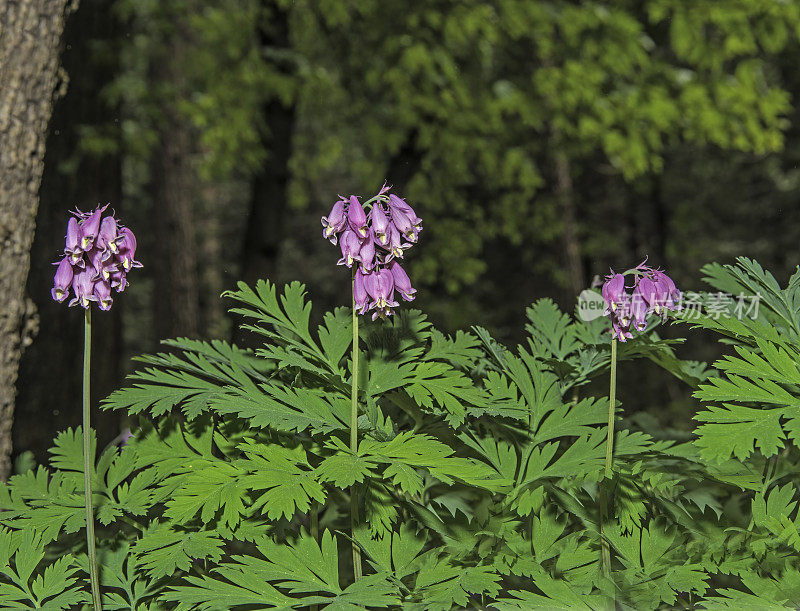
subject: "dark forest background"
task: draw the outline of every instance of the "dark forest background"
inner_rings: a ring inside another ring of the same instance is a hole
[[[322,239],[320,220],[340,194],[373,195],[386,180],[413,205],[426,227],[408,262],[420,306],[446,332],[480,323],[508,343],[521,338],[527,304],[546,296],[572,312],[577,294],[613,266],[622,270],[645,259],[668,270],[683,290],[700,289],[702,264],[753,256],[783,281],[800,261],[800,106],[800,3],[720,0],[621,0],[613,2],[550,0],[83,0],[69,17],[62,43],[62,87],[50,124],[27,292],[38,308],[39,331],[22,356],[14,426],[14,451],[32,450],[41,462],[56,431],[79,424],[82,313],[50,300],[54,262],[61,250],[69,210],[107,202],[137,232],[142,269],[130,274],[131,287],[95,319],[94,404],[120,384],[137,354],[158,350],[159,339],[181,336],[221,338],[246,344],[218,295],[237,281],[305,282],[318,314],[350,300],[348,274],[334,265],[339,251]],[[653,415],[661,425],[690,429],[688,393],[650,380],[648,371],[623,375],[622,402]],[[95,416],[103,447],[127,425],[115,414]],[[694,336],[683,349],[686,356],[713,360],[717,347]]]

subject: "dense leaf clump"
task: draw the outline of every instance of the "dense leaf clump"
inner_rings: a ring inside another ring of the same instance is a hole
[[[624,609],[797,607],[800,602],[800,526],[797,485],[800,432],[800,273],[784,289],[753,261],[741,259],[737,266],[709,265],[705,270],[714,290],[761,296],[760,312],[743,318],[700,312],[688,323],[718,332],[731,347],[712,369],[677,358],[673,344],[653,331],[620,347],[619,359],[647,358],[688,385],[685,392],[698,398],[696,438],[689,441],[639,429],[627,420],[617,428],[610,495],[601,494],[608,408],[605,380],[610,363],[610,340],[603,321],[578,322],[545,299],[528,308],[527,341],[513,348],[500,345],[481,327],[449,337],[434,329],[421,312],[412,310],[362,327],[359,371],[351,370],[351,310],[341,308],[326,314],[315,328],[303,286],[295,282],[280,292],[266,281],[227,293],[247,329],[264,337],[263,347],[253,352],[219,341],[169,340],[167,352],[141,357],[142,367],[102,405],[139,418],[139,429],[127,445],[103,450],[92,475],[105,609],[482,608],[503,609],[606,608],[611,597]],[[0,487],[0,606],[67,609],[89,601],[84,538],[81,431],[66,430],[56,438],[50,463],[16,475]],[[358,448],[349,447],[351,378],[359,379]],[[361,549],[366,574],[352,580],[351,538]],[[348,525],[351,494],[356,494],[359,524],[352,536]],[[601,569],[603,540],[611,550],[611,571]]]

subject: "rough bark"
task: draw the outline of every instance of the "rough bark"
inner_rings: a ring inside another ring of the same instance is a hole
[[[59,82],[58,65],[59,51],[68,0],[0,0],[0,141],[0,478],[5,479],[10,471],[11,433],[20,353],[35,330],[35,310],[24,293],[38,202],[38,192],[42,174],[46,132],[51,113],[54,94]]]
[[[108,201],[120,217],[129,222],[129,211],[122,206],[121,159],[119,153],[88,154],[81,149],[82,133],[90,126],[119,141],[119,108],[107,103],[104,96],[98,94],[118,73],[117,38],[121,27],[112,11],[114,0],[82,0],[78,10],[69,17],[65,25],[61,63],[69,78],[66,94],[55,103],[48,133],[27,290],[40,314],[39,335],[21,357],[17,387],[16,413],[12,436],[15,451],[30,450],[40,464],[48,459],[47,451],[56,433],[80,423],[83,312],[54,302],[50,296],[53,274],[52,263],[63,243],[68,210],[76,205],[83,210]],[[126,306],[127,294],[116,299],[111,312],[97,312],[93,319],[92,405],[96,406],[121,382],[122,312]],[[120,412],[93,409],[92,420],[101,448],[120,432]]]
[[[157,339],[181,336],[197,337],[199,333],[200,307],[197,263],[198,259],[194,202],[198,194],[195,189],[197,180],[193,162],[194,144],[190,126],[177,110],[174,102],[165,104],[163,120],[160,126],[160,137],[151,159],[151,185],[154,208],[154,255],[153,259],[155,331]],[[182,27],[178,27],[169,43],[166,55],[153,63],[151,74],[155,83],[168,83],[172,85],[176,96],[185,95],[185,89],[180,68],[184,60],[185,34]]]

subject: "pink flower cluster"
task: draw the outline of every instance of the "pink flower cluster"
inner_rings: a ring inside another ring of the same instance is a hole
[[[612,326],[611,331],[612,337],[622,342],[633,337],[631,330],[644,331],[647,325],[647,316],[652,312],[665,318],[667,312],[681,309],[682,295],[670,277],[660,270],[649,267],[644,262],[624,274],[616,273],[612,270],[602,288],[602,294],[607,306],[604,313],[610,316]],[[625,284],[625,276],[629,273],[633,275],[632,293],[628,293]]]
[[[416,292],[398,260],[403,258],[405,250],[418,241],[422,221],[402,198],[388,192],[390,188],[385,185],[377,195],[362,205],[354,195],[336,202],[328,216],[322,218],[323,237],[340,246],[342,255],[337,264],[351,268],[356,265],[353,281],[353,297],[355,310],[362,315],[373,310],[373,320],[379,316],[383,318],[392,314],[392,308],[399,306],[395,299],[395,290],[407,301],[413,300]],[[370,209],[368,214],[365,210],[365,206]]]
[[[112,288],[121,293],[128,284],[127,274],[133,267],[142,267],[141,263],[135,260],[136,238],[130,229],[120,224],[113,214],[102,217],[107,205],[86,213],[76,211],[68,223],[63,260],[58,262],[51,294],[54,300],[62,303],[70,296],[70,288],[74,294],[68,305],[72,306],[77,304],[86,309],[95,301],[101,310],[109,310],[114,302],[111,296]]]

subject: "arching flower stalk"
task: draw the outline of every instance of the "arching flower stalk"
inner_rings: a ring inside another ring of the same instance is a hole
[[[100,310],[107,311],[113,306],[112,289],[122,293],[128,284],[127,274],[132,268],[143,266],[135,259],[136,243],[135,236],[129,228],[122,226],[112,214],[103,216],[107,205],[85,214],[77,210],[69,220],[65,241],[64,256],[58,263],[51,295],[56,302],[64,302],[73,294],[68,306],[80,305],[84,310],[84,340],[82,416],[84,491],[85,498],[87,551],[93,604],[96,611],[102,611],[102,605],[96,556],[92,493],[92,477],[95,459],[91,449],[90,408],[91,331],[91,304],[95,303]]]
[[[340,197],[326,217],[322,217],[323,237],[335,245],[339,244],[342,256],[337,263],[352,269],[352,325],[353,333],[352,348],[350,449],[355,453],[358,447],[357,429],[358,407],[359,338],[359,316],[372,311],[372,319],[389,317],[399,304],[395,298],[395,290],[407,301],[413,301],[416,292],[398,260],[403,258],[404,251],[416,243],[422,228],[422,221],[402,198],[390,192],[390,188],[385,184],[377,194],[362,205],[357,196]],[[360,549],[356,543],[354,535],[358,520],[358,497],[355,485],[350,489],[351,505],[351,531],[353,535],[353,559],[355,580],[360,580],[362,573]],[[316,523],[312,515],[311,524]]]

